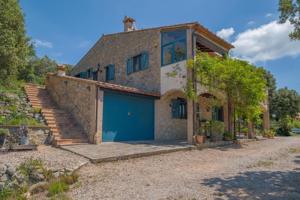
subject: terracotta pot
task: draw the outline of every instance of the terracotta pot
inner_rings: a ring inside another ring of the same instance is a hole
[[[197,144],[201,144],[205,143],[205,141],[206,137],[202,135],[196,135],[195,134],[194,139]]]

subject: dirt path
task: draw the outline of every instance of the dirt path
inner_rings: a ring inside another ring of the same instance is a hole
[[[73,199],[82,199],[86,200],[93,199],[156,199],[167,200],[202,199],[300,199],[300,137],[288,137],[249,143],[242,146],[232,146],[213,149],[197,150],[185,152],[178,152],[169,154],[123,161],[93,165],[91,164],[84,167],[80,170],[80,181],[76,188],[73,188],[68,195]]]

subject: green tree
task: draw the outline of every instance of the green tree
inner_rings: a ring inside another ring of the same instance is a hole
[[[279,3],[279,10],[281,15],[280,16],[280,22],[282,23],[286,23],[284,22],[289,21],[294,27],[293,33],[292,31],[290,34],[290,38],[296,40],[300,40],[300,1],[298,0],[280,0]]]
[[[259,118],[262,112],[261,107],[261,103],[265,100],[266,82],[263,71],[247,62],[227,57],[223,58],[216,56],[211,56],[208,54],[202,53],[198,53],[194,60],[189,61],[189,67],[195,72],[195,81],[206,87],[212,93],[223,92],[227,95],[229,128],[230,132],[234,132],[233,128],[231,125],[236,115],[244,116],[248,120],[254,121]],[[188,89],[187,93],[190,98],[194,98],[196,96],[194,84],[188,84]]]
[[[29,61],[25,69],[24,67],[22,71],[20,74],[19,78],[24,80],[27,81],[36,83],[40,84],[44,84],[45,78],[47,73],[52,72],[56,72],[57,64],[55,60],[53,60],[46,56],[42,57],[43,58],[34,57]]]
[[[279,120],[287,117],[291,117],[294,118],[300,111],[300,97],[298,93],[294,90],[291,90],[287,88],[282,88],[275,92],[274,98],[270,104],[271,109],[272,113],[271,114],[275,115],[276,119]]]
[[[33,49],[26,34],[24,23],[24,17],[21,9],[18,0],[0,0],[0,81],[3,83],[8,83],[12,79],[16,79],[19,72],[21,70],[25,67],[28,60],[34,53]]]

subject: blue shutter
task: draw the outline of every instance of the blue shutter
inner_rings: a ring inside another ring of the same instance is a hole
[[[109,69],[110,68],[109,72],[110,70],[110,80],[114,80],[115,74],[115,65],[110,65]]]
[[[142,66],[141,64],[142,68],[143,69],[147,69],[149,66],[149,56],[148,52],[144,52],[142,55],[141,61],[142,59]]]
[[[130,57],[127,61],[127,75],[132,73],[133,71],[133,59],[131,58]]]

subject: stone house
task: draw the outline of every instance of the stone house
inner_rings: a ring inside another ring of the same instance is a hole
[[[191,71],[187,70],[187,60],[192,59],[198,50],[223,56],[234,46],[220,38],[197,22],[137,30],[135,26],[135,20],[126,16],[123,21],[124,25],[124,32],[103,35],[83,57],[74,68],[71,74],[74,77],[49,75],[47,81],[47,86],[52,96],[60,105],[72,111],[78,121],[83,127],[91,143],[99,143],[107,141],[159,140],[186,140],[193,142],[194,117],[201,116],[197,121],[214,120],[223,121],[226,129],[228,125],[227,114],[227,103],[222,94],[209,94],[202,86],[198,87],[199,102],[195,105],[190,101],[186,99],[184,92],[188,78],[192,76]],[[209,100],[213,95],[223,100],[221,106],[213,107],[209,104]]]

